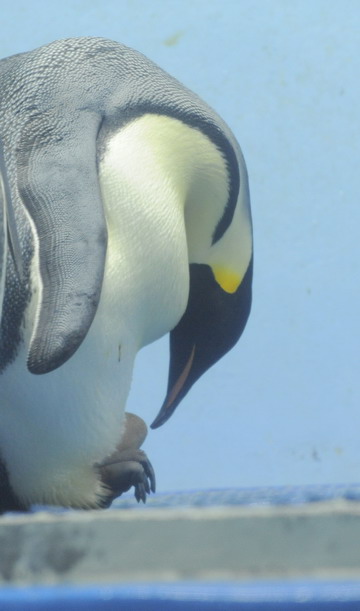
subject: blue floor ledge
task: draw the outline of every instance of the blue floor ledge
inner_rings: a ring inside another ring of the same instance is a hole
[[[6,587],[0,590],[0,611],[77,611],[94,610],[115,611],[121,610],[134,611],[159,611],[184,609],[189,611],[204,610],[224,611],[234,609],[257,611],[293,611],[360,610],[360,582],[346,581],[341,582],[299,581],[282,582],[262,581],[249,583],[213,583],[147,584],[77,587],[56,586],[52,587],[16,588]]]
[[[147,507],[160,508],[177,506],[182,507],[186,506],[193,507],[228,506],[258,506],[281,505],[297,505],[342,499],[348,501],[360,501],[360,484],[335,484],[329,485],[287,486],[257,487],[199,490],[163,493],[148,497],[147,506],[134,504],[133,496],[128,494],[113,504],[113,508],[132,508],[143,509]]]

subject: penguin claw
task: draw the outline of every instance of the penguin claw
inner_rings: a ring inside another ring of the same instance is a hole
[[[147,459],[143,466],[147,478],[146,481],[147,487],[150,489],[146,491],[149,495],[151,491],[152,492],[155,493],[156,489],[156,482],[155,473],[153,468],[151,462]],[[150,484],[149,486],[149,482],[150,480]]]
[[[120,496],[134,485],[134,494],[137,502],[141,502],[146,503],[147,495],[156,490],[156,483],[154,470],[147,456],[142,450],[135,449],[127,449],[122,451],[118,451],[113,454],[109,460],[97,466],[98,468],[102,482],[110,492],[109,496],[102,505],[107,507],[112,503],[114,499]]]
[[[135,497],[138,503],[141,501],[145,504],[146,502],[146,488],[144,483],[140,483],[135,486]]]

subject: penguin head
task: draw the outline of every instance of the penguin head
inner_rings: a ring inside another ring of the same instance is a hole
[[[224,171],[226,175],[226,197],[221,204],[222,212],[211,232],[205,221],[199,222],[192,206],[187,216],[187,229],[189,256],[189,295],[186,310],[177,325],[170,333],[170,360],[167,392],[162,407],[150,428],[157,428],[166,422],[193,385],[202,375],[234,346],[243,332],[251,309],[253,264],[252,243],[252,231],[247,174],[244,161],[238,147],[232,147],[228,139],[227,145],[221,152],[224,158]],[[214,199],[217,195],[212,193],[210,207],[214,210],[218,207]],[[206,218],[211,218],[211,211]]]

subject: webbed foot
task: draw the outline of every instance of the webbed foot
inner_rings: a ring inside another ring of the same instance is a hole
[[[134,414],[128,413],[127,412],[124,431],[121,441],[114,453],[99,465],[97,466],[99,471],[102,482],[110,492],[109,496],[103,501],[102,506],[107,508],[113,501],[113,500],[134,486],[135,490],[135,497],[137,501],[145,503],[147,495],[151,492],[155,492],[156,487],[156,483],[154,470],[145,452],[139,449],[146,437],[147,433],[147,428],[143,420]]]

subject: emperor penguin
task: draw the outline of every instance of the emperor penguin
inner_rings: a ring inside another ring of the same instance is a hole
[[[121,44],[102,38],[83,37],[62,40],[0,61],[0,293],[1,322],[0,345],[0,511],[29,509],[35,503],[87,509],[106,507],[123,492],[134,486],[136,499],[144,501],[155,488],[154,469],[141,447],[148,429],[140,417],[124,413],[136,354],[142,347],[170,332],[170,363],[166,398],[151,428],[159,427],[169,418],[196,380],[238,342],[250,313],[253,260],[252,227],[246,166],[239,146],[228,126],[205,102],[141,54]]]

